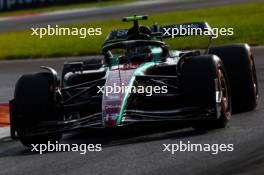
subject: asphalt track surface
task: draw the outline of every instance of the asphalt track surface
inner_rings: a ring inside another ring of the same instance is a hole
[[[147,127],[136,130],[116,130],[107,132],[86,130],[64,135],[62,143],[76,143],[80,144],[99,143],[103,145],[103,152],[92,152],[82,155],[78,152],[53,152],[40,155],[24,148],[19,141],[6,138],[0,139],[0,155],[1,175],[28,174],[89,174],[125,174],[138,175],[142,174],[146,175],[175,174],[221,175],[232,174],[243,174],[260,175],[264,173],[264,118],[263,114],[264,106],[263,101],[264,95],[264,58],[263,60],[264,50],[262,47],[252,49],[255,56],[257,73],[259,82],[260,98],[259,106],[255,111],[233,115],[229,127],[225,129],[214,130],[204,133],[197,132],[190,128],[182,128],[165,126]],[[0,69],[1,97],[7,98],[13,94],[7,88],[12,88],[19,75],[25,72],[37,71],[39,65],[49,65],[59,69],[64,59],[58,60],[44,60],[20,62],[4,62],[0,63]],[[206,144],[234,144],[234,152],[220,152],[216,155],[206,152],[177,152],[173,156],[168,152],[162,152],[163,148],[163,144],[175,144],[181,142],[179,141]]]
[[[94,8],[83,9],[77,10],[57,11],[55,12],[36,15],[29,15],[21,17],[11,17],[13,18],[0,17],[0,32],[8,32],[27,29],[28,30],[32,27],[46,27],[47,25],[64,24],[72,24],[80,22],[88,22],[98,20],[102,20],[112,18],[119,18],[132,15],[139,14],[150,14],[161,12],[173,11],[190,9],[208,7],[230,4],[243,3],[264,1],[262,0],[205,0],[149,0],[145,1],[128,4],[121,5],[117,5],[112,7]]]

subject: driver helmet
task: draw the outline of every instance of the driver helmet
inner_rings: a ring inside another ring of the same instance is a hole
[[[136,47],[128,49],[126,53],[126,57],[130,60],[132,61],[130,62],[139,62],[150,61],[152,57],[152,53],[151,48],[150,46],[143,46],[139,47]]]

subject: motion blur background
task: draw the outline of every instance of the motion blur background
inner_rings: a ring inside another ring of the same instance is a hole
[[[206,21],[213,27],[222,28],[234,28],[234,36],[219,36],[214,42],[214,44],[223,44],[233,42],[245,42],[254,45],[260,45],[264,43],[264,35],[262,19],[264,14],[264,5],[262,0],[224,0],[220,1],[210,0],[128,0],[74,1],[66,0],[57,1],[49,0],[4,0],[4,7],[10,7],[10,9],[0,12],[0,60],[13,59],[43,58],[54,57],[77,56],[96,55],[100,54],[100,49],[103,42],[108,33],[114,29],[131,27],[131,23],[122,23],[121,18],[125,16],[146,14],[150,16],[148,21],[142,21],[141,25],[150,25],[157,23],[161,25],[182,23],[183,22]],[[41,39],[36,36],[31,36],[31,27],[46,27],[49,25],[59,25],[59,27],[96,28],[102,28],[102,35],[98,36],[93,36],[81,39],[77,36],[48,36]],[[172,48],[184,49],[195,48],[203,48],[207,46],[207,40],[194,38],[179,38],[167,41]],[[16,6],[19,10],[15,9]],[[7,5],[8,3],[13,5]]]

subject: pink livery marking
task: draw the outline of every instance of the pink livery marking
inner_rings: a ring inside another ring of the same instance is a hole
[[[137,66],[129,67],[122,66],[122,67],[115,69],[109,70],[109,74],[105,84],[105,89],[103,97],[102,108],[103,116],[103,121],[104,125],[109,127],[117,125],[117,120],[119,116],[123,101],[126,94],[125,90],[118,91],[114,91],[114,87],[122,88],[125,89],[125,87],[129,86],[130,82],[131,79],[135,71]],[[106,92],[107,88],[108,87],[112,87],[113,91],[109,92],[111,91]]]

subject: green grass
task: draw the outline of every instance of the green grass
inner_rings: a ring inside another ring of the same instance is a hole
[[[36,8],[32,9],[24,9],[13,11],[0,12],[0,17],[3,16],[10,16],[21,15],[39,13],[44,12],[48,12],[60,10],[68,10],[84,8],[99,7],[109,6],[114,5],[127,3],[137,1],[139,0],[109,0],[107,1],[89,2],[76,4],[60,5],[41,7]]]
[[[41,39],[35,36],[31,36],[31,30],[11,33],[4,33],[0,34],[0,59],[38,58],[43,57],[70,56],[88,55],[98,54],[106,36],[112,29],[121,28],[127,28],[132,24],[128,23],[122,23],[120,19],[113,20],[101,21],[90,23],[73,25],[69,27],[101,27],[104,35],[98,36],[94,36],[84,39],[74,36],[52,36]],[[264,26],[263,22],[264,12],[264,3],[251,3],[253,4],[236,5],[213,8],[166,13],[150,16],[150,20],[141,22],[149,25],[157,22],[160,24],[170,24],[195,21],[206,21],[213,27],[234,27],[234,36],[221,36],[213,41],[215,44],[236,43],[248,43],[252,45],[260,45],[264,44]],[[173,48],[202,48],[206,47],[206,42],[200,39],[196,40],[184,38],[168,39],[169,45]]]

